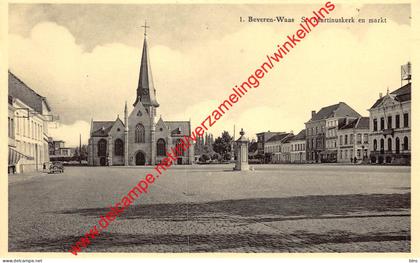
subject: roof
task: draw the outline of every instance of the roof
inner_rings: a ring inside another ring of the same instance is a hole
[[[395,100],[399,102],[410,101],[411,99],[411,82],[390,93]],[[379,98],[373,105],[371,108],[371,109],[376,107],[383,101],[386,96]]]
[[[291,136],[287,136],[280,142],[283,143],[289,143],[295,136],[292,134],[288,134]]]
[[[134,104],[135,106],[140,99],[144,106],[153,106],[158,107],[159,105],[156,99],[156,91],[154,85],[148,51],[146,38],[145,36],[144,41],[142,55],[140,68],[140,72],[138,85],[137,92],[137,97]]]
[[[46,98],[37,93],[12,73],[9,70],[8,75],[8,88],[9,96],[16,98],[20,100],[27,105],[37,112],[42,114],[42,104],[44,103],[49,111],[51,110]]]
[[[109,132],[113,126],[115,122],[116,121],[92,121],[92,129],[91,136],[102,137],[107,137]]]
[[[266,143],[271,142],[280,141],[287,137],[288,136],[292,134],[290,133],[281,133],[283,134],[279,134],[275,135],[265,142],[268,142]]]
[[[186,135],[189,136],[190,134],[190,122],[188,121],[164,121],[164,123],[168,128],[171,133],[171,136],[182,136]]]
[[[362,117],[355,119],[351,121],[347,124],[341,127],[340,130],[349,129],[354,129],[352,128],[359,129],[369,129],[369,124],[370,122],[369,117]]]
[[[306,139],[306,130],[304,129],[302,129],[298,134],[291,139],[291,141],[304,140]]]
[[[339,102],[339,103],[321,108],[321,110],[316,113],[310,120],[311,121],[325,120],[326,119],[332,117],[347,117],[345,116],[354,117],[360,117],[362,116],[344,102]]]

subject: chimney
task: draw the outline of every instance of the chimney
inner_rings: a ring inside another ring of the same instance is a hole
[[[311,118],[313,118],[315,116],[316,112],[315,110],[312,110],[311,114]]]
[[[383,94],[382,96],[382,92],[379,93],[379,98],[382,98]]]

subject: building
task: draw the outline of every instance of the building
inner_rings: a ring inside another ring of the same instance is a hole
[[[307,130],[303,129],[295,136],[290,140],[291,147],[290,154],[290,162],[293,163],[305,163],[306,161],[306,131]]]
[[[378,99],[369,110],[370,126],[370,138],[369,142],[370,154],[370,159],[371,163],[380,163],[407,164],[411,163],[411,90],[411,82],[392,92],[388,91],[385,96],[380,95]]]
[[[280,163],[290,163],[291,161],[291,141],[294,137],[293,133],[290,133],[288,137],[287,135],[281,142],[281,151],[279,155],[280,155]]]
[[[359,163],[363,162],[367,163],[369,154],[369,117],[360,117],[353,120],[339,128],[337,134],[339,138],[338,149],[338,157],[337,162],[344,163]]]
[[[164,121],[161,116],[157,122],[156,119],[157,109],[159,106],[153,80],[149,58],[146,35],[145,33],[140,69],[139,80],[137,88],[137,95],[130,113],[128,113],[128,108],[126,102],[124,113],[124,120],[121,120],[118,115],[115,120],[107,121],[92,121],[88,149],[88,161],[89,165],[152,165],[159,163],[167,155],[167,151],[181,142],[181,138],[190,135],[191,129],[190,121]],[[190,147],[189,150],[177,159],[176,164],[192,164],[194,161],[194,147]]]
[[[337,128],[344,123],[346,123],[351,120],[362,116],[344,102],[340,102],[336,104],[321,108],[319,112],[313,111],[311,113],[311,119],[305,123],[306,133],[306,160],[311,163],[320,162],[335,162],[337,154]],[[327,140],[328,142],[328,149],[327,146]]]
[[[266,132],[261,132],[256,134],[257,138],[257,155],[255,156],[264,156],[264,163],[269,163],[270,161],[270,155],[266,155],[265,152],[266,146],[265,148],[265,143],[274,136],[279,134],[283,134],[286,132],[274,132],[268,131]]]
[[[8,77],[8,90],[9,94],[8,99],[9,114],[8,118],[9,124],[9,172],[13,173],[17,173],[37,171],[41,171],[44,163],[49,161],[48,140],[48,128],[49,124],[52,120],[51,109],[46,98],[37,93],[12,73],[9,70]]]
[[[266,156],[266,163],[281,163],[282,161],[282,143],[285,138],[293,136],[293,133],[288,133],[282,132],[273,136],[265,142],[264,147],[264,152]]]
[[[65,147],[65,142],[61,140],[53,140],[50,136],[48,142],[48,143],[50,159],[52,161],[59,161],[70,160],[75,154],[75,148],[67,147]]]

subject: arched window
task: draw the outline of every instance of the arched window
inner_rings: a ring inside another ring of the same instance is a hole
[[[377,141],[375,138],[373,141],[373,150],[376,151],[377,151]]]
[[[116,139],[114,143],[114,152],[116,156],[122,156],[124,153],[124,144],[122,140],[120,139]]]
[[[395,150],[398,155],[400,152],[400,139],[397,137],[396,136],[395,143]]]
[[[388,138],[387,145],[388,143],[388,148],[387,146],[388,151],[392,151],[392,139],[390,138]]]
[[[381,139],[380,142],[380,150],[382,154],[384,151],[384,139]]]
[[[163,140],[162,138],[157,140],[157,155],[160,156],[165,156],[166,154],[166,149],[165,140]]]
[[[145,130],[143,125],[139,123],[139,124],[136,125],[135,132],[135,143],[144,143],[145,141]]]
[[[406,136],[404,137],[403,146],[403,150],[408,150],[408,137]]]
[[[98,156],[106,156],[107,148],[107,141],[104,139],[100,139],[102,140],[99,140],[97,145],[98,147]]]

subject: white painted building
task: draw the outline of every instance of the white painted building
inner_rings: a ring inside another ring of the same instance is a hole
[[[338,138],[338,155],[337,162],[342,163],[359,163],[368,161],[369,151],[369,117],[359,117],[359,118],[352,120],[345,125],[339,128],[337,132]]]
[[[9,172],[14,172],[18,173],[36,171],[41,171],[44,163],[49,161],[48,142],[48,126],[51,119],[51,110],[45,97],[43,97],[30,88],[9,71],[9,82],[8,86],[9,90]]]
[[[411,164],[411,82],[407,84],[392,92],[388,92],[384,97],[380,94],[379,98],[369,110],[370,116],[370,137],[369,141],[370,155],[370,159],[371,163]]]

